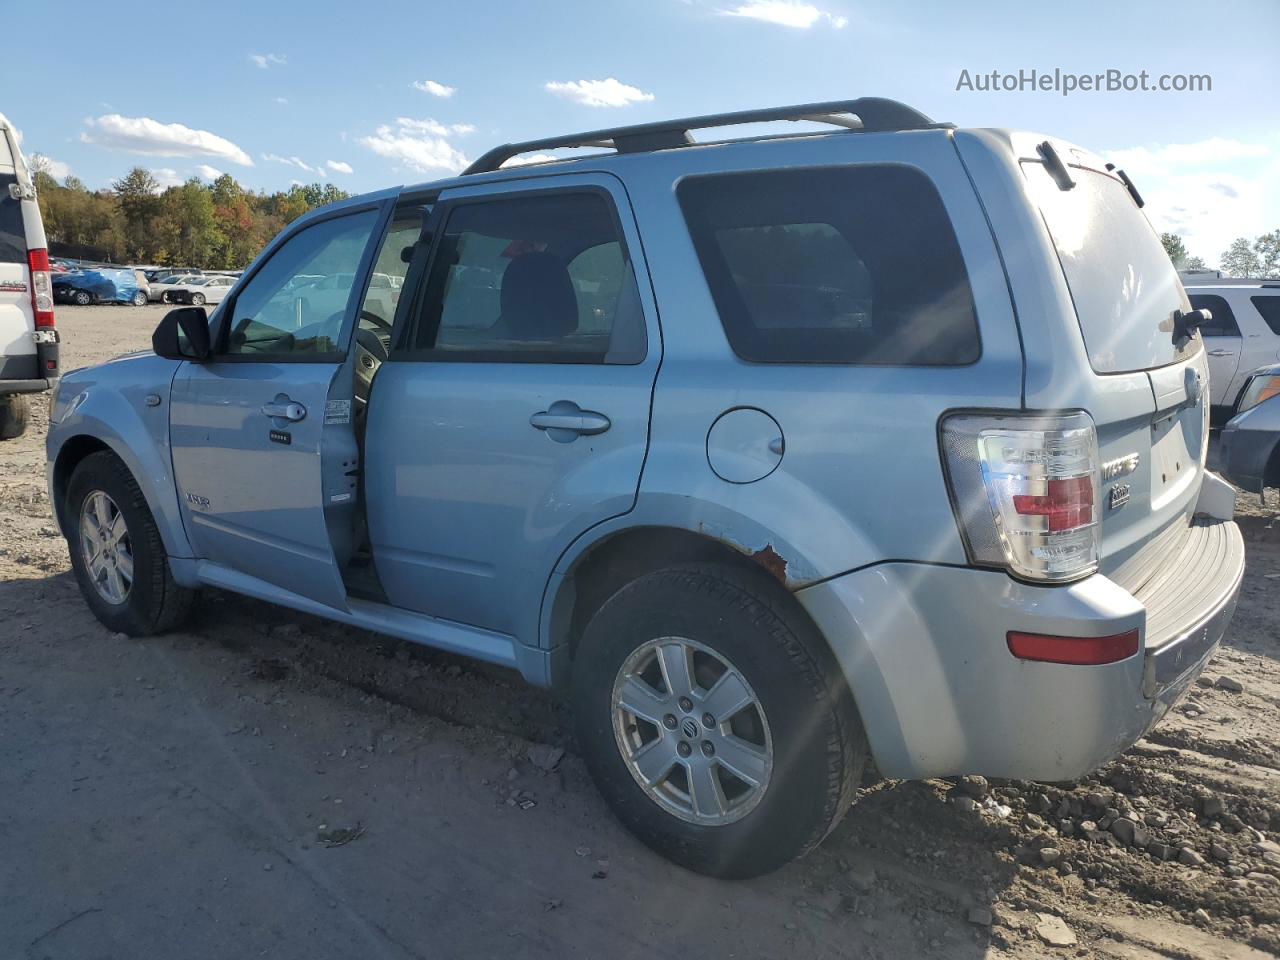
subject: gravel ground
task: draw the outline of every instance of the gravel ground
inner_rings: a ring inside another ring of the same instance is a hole
[[[1280,955],[1280,525],[1255,496],[1239,498],[1250,556],[1243,594],[1226,643],[1199,685],[1148,738],[1085,783],[869,782],[845,822],[815,854],[768,877],[731,885],[688,874],[648,853],[611,819],[572,750],[565,706],[506,672],[217,592],[206,594],[188,631],[139,642],[104,631],[80,601],[45,495],[43,447],[47,404],[40,398],[27,436],[0,445],[0,891],[0,957],[416,957],[497,955],[575,957],[1003,957],[1242,958]],[[66,369],[145,347],[164,308],[69,307],[59,311]]]

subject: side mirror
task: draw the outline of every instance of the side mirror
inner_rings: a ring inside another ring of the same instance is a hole
[[[167,313],[153,334],[152,343],[155,354],[166,359],[201,361],[208,359],[212,351],[207,313],[202,306],[179,307]]]

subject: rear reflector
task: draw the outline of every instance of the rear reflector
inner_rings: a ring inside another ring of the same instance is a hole
[[[1111,663],[1126,659],[1139,651],[1139,631],[1135,629],[1122,634],[1100,637],[1071,637],[1044,635],[1009,631],[1007,641],[1011,653],[1019,659],[1075,665],[1097,665]]]
[[[47,249],[33,249],[28,251],[28,262],[30,273],[31,295],[34,318],[34,325],[37,329],[53,327],[55,323],[54,314],[54,305]]]

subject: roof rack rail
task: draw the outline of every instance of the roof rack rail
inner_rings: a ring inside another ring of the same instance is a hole
[[[688,133],[692,130],[744,124],[778,121],[807,121],[828,124],[862,132],[926,129],[952,126],[937,123],[922,113],[900,102],[886,98],[866,97],[852,100],[832,101],[716,114],[605,129],[557,137],[501,145],[488,151],[464,170],[464,175],[495,171],[507,160],[526,152],[562,148],[611,147],[619,153],[639,153],[687,146],[695,143]]]

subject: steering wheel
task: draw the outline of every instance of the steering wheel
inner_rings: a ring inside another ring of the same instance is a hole
[[[359,319],[369,321],[381,330],[390,336],[393,328],[392,323],[378,315],[366,310],[361,310],[359,314]]]

